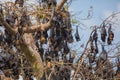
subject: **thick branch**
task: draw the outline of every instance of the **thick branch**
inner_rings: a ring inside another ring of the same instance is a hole
[[[1,13],[0,14],[0,22],[7,30],[8,31],[13,34],[15,33],[14,29],[5,21]]]
[[[28,33],[30,33],[38,31],[43,31],[48,30],[51,26],[51,21],[49,21],[49,22],[45,24],[37,25],[29,27],[25,27],[23,28],[23,32]]]
[[[33,26],[32,26],[28,28],[24,27],[26,28],[23,28],[23,30],[25,33],[29,33],[37,31],[44,31],[49,29],[49,27],[50,29],[52,25],[51,25],[54,14],[53,12],[51,18],[49,22],[44,24]],[[56,13],[57,12],[62,8],[64,4],[67,0],[63,0],[57,5],[56,9]]]
[[[35,42],[33,38],[31,33],[26,33],[23,35],[23,39],[20,43],[20,47],[23,52],[25,55],[28,61],[30,61],[32,67],[34,72],[35,73],[37,78],[38,78],[38,80],[40,80],[40,79],[43,75],[43,69],[44,71],[43,66],[43,64],[40,56],[38,52],[37,48],[35,44]]]
[[[67,0],[61,0],[61,1],[56,8],[56,11],[58,11],[62,8],[64,4]]]

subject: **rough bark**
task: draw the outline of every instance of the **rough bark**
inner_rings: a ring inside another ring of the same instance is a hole
[[[43,69],[43,64],[40,56],[38,52],[37,48],[35,44],[35,42],[31,33],[25,33],[23,36],[22,42],[21,40],[20,43],[20,47],[23,52],[27,58],[29,62],[30,60],[31,64],[31,65],[33,69],[33,70],[35,73],[38,79],[39,80],[40,80],[41,76],[42,78],[44,67]]]

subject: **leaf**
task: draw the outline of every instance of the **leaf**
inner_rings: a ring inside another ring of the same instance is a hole
[[[75,57],[76,53],[75,49],[74,51],[73,49],[71,52],[71,57]]]
[[[68,10],[68,6],[67,4],[64,8],[67,12]]]

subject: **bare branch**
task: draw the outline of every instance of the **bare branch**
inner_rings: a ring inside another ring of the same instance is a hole
[[[61,0],[61,1],[56,8],[56,11],[58,11],[62,8],[64,4],[67,0]]]
[[[51,22],[49,20],[49,22],[45,24],[37,25],[29,27],[25,27],[23,28],[23,32],[28,33],[30,33],[38,31],[43,31],[48,30],[51,26]]]
[[[54,14],[54,13],[53,11],[51,18],[49,22],[44,24],[33,26],[32,26],[28,28],[24,27],[26,28],[23,28],[23,30],[25,33],[29,33],[37,31],[43,31],[48,30],[51,26],[51,22],[53,18]],[[62,8],[64,4],[67,0],[62,0],[58,5],[56,8],[56,11],[58,11]]]
[[[101,27],[103,23],[104,23],[112,17],[118,14],[120,14],[120,12],[115,12],[117,13],[114,13],[106,18],[102,23],[100,26]],[[111,21],[113,18],[110,20]]]
[[[15,32],[13,28],[5,21],[1,13],[0,14],[0,22],[10,33],[14,34]]]

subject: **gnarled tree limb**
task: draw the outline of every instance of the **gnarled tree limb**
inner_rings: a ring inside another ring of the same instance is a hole
[[[42,61],[37,49],[36,44],[35,46],[35,42],[33,38],[31,33],[26,33],[23,35],[23,39],[20,43],[20,47],[23,52],[25,55],[28,61],[30,61],[31,65],[32,65],[33,71],[36,75],[36,76],[38,79],[39,80],[40,80],[43,75],[43,70],[44,70]]]
[[[59,12],[59,11],[63,6],[67,0],[61,0],[61,1],[56,8],[56,11]]]
[[[51,26],[52,19],[54,15],[54,13],[52,13],[52,16],[49,22],[44,24],[33,26],[32,26],[28,28],[23,28],[23,30],[26,34],[27,33],[38,31],[44,31],[49,29],[50,27],[51,29],[52,24]],[[61,0],[61,2],[57,5],[55,13],[56,12],[60,12],[58,11],[62,8],[64,4],[67,0]]]
[[[30,33],[39,31],[43,31],[48,30],[51,26],[51,22],[49,21],[48,23],[39,25],[35,25],[30,27],[24,27],[23,30],[24,33]]]
[[[5,21],[1,13],[0,14],[0,23],[8,30],[6,31],[10,31],[9,32],[14,34],[15,32],[13,28]]]

